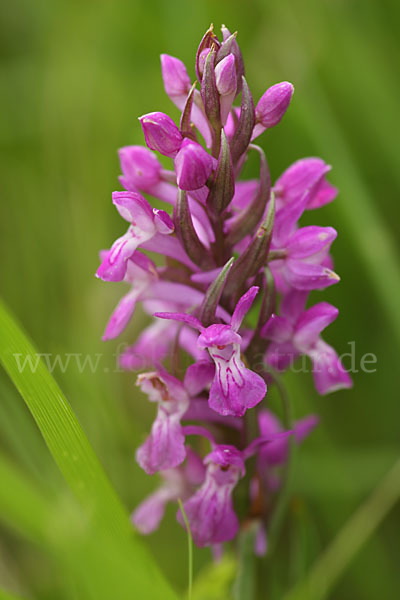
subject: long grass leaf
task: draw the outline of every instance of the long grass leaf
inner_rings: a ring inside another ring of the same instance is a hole
[[[34,347],[17,324],[2,302],[0,302],[0,360],[28,406],[41,432],[52,455],[69,486],[84,508],[95,533],[93,548],[97,550],[100,556],[99,543],[109,547],[106,554],[113,552],[114,564],[117,570],[112,573],[114,585],[119,583],[121,588],[126,590],[126,594],[119,593],[119,597],[130,598],[134,588],[144,598],[175,598],[174,594],[167,584],[156,566],[139,540],[132,535],[128,516],[112,487],[83,430],[65,397],[41,360],[36,363],[37,354]],[[35,368],[22,368],[18,359],[23,361],[30,356]],[[102,573],[102,579],[105,583],[106,573]],[[118,565],[123,570],[119,575]]]
[[[41,542],[46,529],[46,525],[52,508],[51,498],[42,493],[4,456],[0,454],[0,520],[5,524],[10,526],[30,540],[36,542]]]
[[[305,579],[284,597],[284,600],[321,600],[325,599],[361,548],[373,534],[387,514],[400,499],[400,459],[398,459],[392,468],[387,474],[365,502],[351,517],[327,549],[317,560]]]

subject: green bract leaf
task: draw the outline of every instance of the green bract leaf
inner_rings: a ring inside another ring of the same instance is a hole
[[[208,288],[201,307],[199,317],[204,326],[208,326],[213,323],[217,306],[221,297],[225,282],[235,260],[233,256],[225,265],[213,283]]]

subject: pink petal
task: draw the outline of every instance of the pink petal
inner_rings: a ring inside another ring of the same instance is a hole
[[[290,259],[286,261],[285,277],[290,285],[299,290],[305,290],[322,289],[339,282],[340,278],[337,274],[326,267],[320,265],[307,263],[294,259]]]
[[[352,387],[352,380],[341,363],[336,351],[322,340],[319,340],[315,347],[308,352],[313,362],[313,374],[315,386],[319,394],[323,395],[340,389]]]
[[[300,259],[319,253],[324,250],[328,250],[330,246],[337,236],[336,230],[331,227],[326,227],[308,226],[297,230],[290,239],[287,245],[287,249],[291,258]]]
[[[240,298],[234,310],[231,321],[231,326],[234,331],[237,331],[240,327],[243,320],[245,316],[250,309],[257,294],[259,290],[259,287],[253,286]]]
[[[104,341],[113,339],[119,336],[128,324],[134,312],[137,300],[138,299],[136,290],[135,292],[131,292],[122,298],[113,312],[107,325],[102,340]]]
[[[321,332],[331,323],[337,318],[339,312],[337,308],[326,302],[322,302],[315,305],[303,312],[298,321],[295,328],[295,333],[293,338],[293,342],[296,347],[303,352],[314,344],[317,340]]]

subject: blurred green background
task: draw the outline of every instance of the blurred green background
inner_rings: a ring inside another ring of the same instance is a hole
[[[207,1],[198,2],[117,0],[16,0],[1,4],[1,163],[0,262],[1,294],[43,353],[101,356],[98,369],[80,369],[73,358],[66,369],[56,366],[54,374],[71,403],[124,504],[131,510],[156,484],[155,480],[144,475],[134,462],[134,450],[150,426],[152,410],[136,391],[133,374],[116,372],[114,355],[119,341],[103,345],[100,339],[107,318],[123,289],[118,285],[107,285],[94,278],[100,248],[106,247],[125,229],[111,203],[111,191],[119,189],[117,149],[124,145],[143,143],[137,116],[157,109],[176,117],[178,113],[163,92],[158,58],[162,51],[182,58],[193,76],[194,50],[211,21],[237,31],[247,69],[247,78],[256,99],[272,84],[285,79],[294,83],[296,90],[292,104],[282,123],[259,140],[266,151],[274,180],[294,159],[318,154],[334,166],[330,179],[341,189],[335,203],[307,217],[304,222],[333,226],[340,232],[334,247],[336,271],[343,277],[340,284],[324,292],[324,299],[340,307],[340,317],[325,336],[341,353],[349,352],[349,342],[355,342],[355,389],[320,398],[314,390],[310,374],[286,377],[297,417],[312,411],[321,414],[321,426],[303,446],[297,461],[292,504],[273,569],[264,568],[270,583],[270,598],[282,598],[282,591],[301,577],[399,455],[399,396],[400,300],[399,255],[400,121],[398,115],[400,47],[398,37],[400,8],[395,0]],[[62,534],[68,525],[66,488],[22,400],[4,373],[0,373],[0,454],[49,499],[56,498],[48,523]],[[328,597],[337,600],[400,598],[400,506],[396,507],[357,556]],[[63,566],[47,549],[3,518],[0,522],[0,586],[39,599],[63,598]],[[173,507],[159,531],[146,541],[175,588],[183,591],[187,582],[185,533],[175,524]],[[359,361],[367,352],[377,356],[376,373],[362,372]],[[139,313],[121,342],[130,342],[145,321]],[[210,559],[208,550],[195,552],[195,574]]]

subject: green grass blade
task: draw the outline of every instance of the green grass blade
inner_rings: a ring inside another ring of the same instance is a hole
[[[71,408],[54,379],[47,370],[43,362],[39,362],[34,373],[30,368],[26,368],[21,372],[17,358],[31,357],[34,365],[37,354],[34,348],[8,312],[4,305],[0,303],[0,357],[3,365],[28,406],[58,466],[72,490],[89,511],[108,523],[113,530],[126,531],[129,527],[126,515]]]
[[[374,532],[387,514],[400,499],[400,458],[398,460],[365,502],[351,517],[325,552],[319,557],[306,578],[284,597],[284,600],[323,600],[328,594],[361,548]]]
[[[38,543],[42,542],[49,516],[52,510],[52,499],[42,493],[4,456],[0,454],[0,520],[5,524],[10,526],[31,541]]]
[[[96,552],[99,570],[103,568],[98,598],[106,598],[102,591],[107,589],[107,575],[106,568],[107,560],[111,560],[107,552],[100,553],[99,545],[104,544],[113,554],[113,562],[114,572],[110,573],[114,586],[119,585],[125,592],[115,590],[116,595],[122,598],[132,597],[133,589],[140,597],[173,599],[175,595],[169,587],[139,539],[133,536],[127,513],[115,493],[105,473],[70,406],[54,379],[40,360],[36,369],[20,369],[15,356],[36,358],[36,350],[10,314],[2,302],[0,302],[0,360],[28,406],[42,434],[51,453],[68,484],[89,517],[89,525],[93,530],[94,543],[89,544],[89,550]]]
[[[398,308],[398,299],[400,295],[400,266],[395,242],[387,228],[378,206],[359,174],[350,151],[330,106],[329,101],[321,87],[314,83],[309,90],[309,96],[303,105],[300,99],[298,113],[309,134],[321,150],[322,154],[335,165],[335,177],[340,188],[346,191],[347,198],[337,202],[337,206],[346,220],[347,226],[351,232],[360,257],[364,263],[366,273],[375,289],[379,290],[379,299],[391,325],[398,342],[400,344],[400,312]]]
[[[253,523],[241,531],[239,542],[239,554],[238,569],[233,591],[235,600],[254,600],[256,597],[256,557],[254,551],[254,545],[258,523]]]
[[[238,564],[236,558],[231,554],[226,552],[219,562],[209,562],[201,571],[195,579],[193,589],[193,600],[230,600],[232,597],[231,591],[233,582],[238,569]]]

